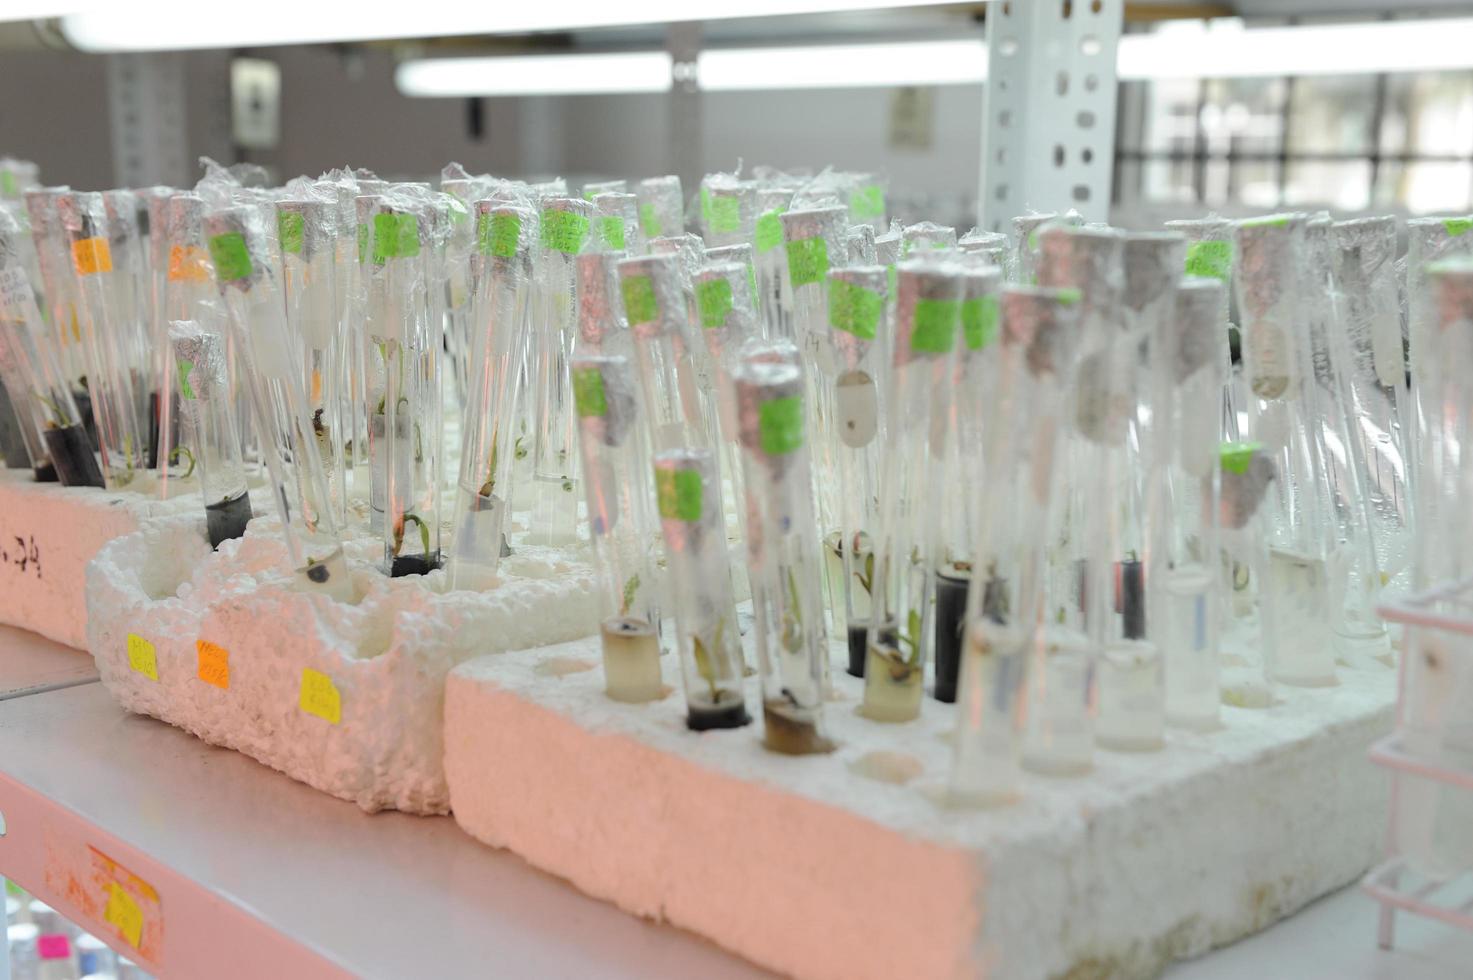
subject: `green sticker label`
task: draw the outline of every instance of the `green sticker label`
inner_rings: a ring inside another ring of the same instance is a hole
[[[8,170],[0,171],[0,193],[8,197],[16,196],[17,190],[16,180],[14,173]]]
[[[598,220],[598,229],[600,240],[605,247],[617,251],[626,251],[626,235],[624,221],[622,217],[615,215],[601,216]]]
[[[466,204],[453,195],[447,195],[446,199],[451,219],[458,223],[464,222],[468,220],[470,216],[470,211]]]
[[[599,370],[594,367],[572,371],[576,413],[580,418],[591,417],[604,417],[607,413],[607,401],[603,379]]]
[[[209,249],[217,280],[221,282],[231,282],[250,278],[252,271],[252,263],[242,234],[238,232],[229,232],[214,236],[209,241]]]
[[[303,245],[304,217],[303,213],[292,211],[279,211],[277,215],[278,225],[278,234],[281,252],[291,254],[301,254]]]
[[[646,323],[655,321],[660,313],[652,281],[649,276],[627,276],[621,281],[621,290],[627,318],[630,324]]]
[[[786,250],[791,283],[794,288],[813,283],[820,282],[826,277],[829,269],[829,259],[825,240],[819,237],[787,242]]]
[[[761,449],[767,455],[780,455],[792,452],[804,444],[804,416],[801,396],[794,395],[763,402],[759,407],[759,429]]]
[[[661,223],[654,205],[650,203],[640,203],[639,208],[639,216],[641,228],[645,236],[649,238],[659,237],[662,233]]]
[[[702,482],[700,472],[693,470],[672,470],[657,467],[655,473],[658,507],[660,516],[665,519],[677,520],[689,523],[699,521],[702,514]]]
[[[1473,225],[1473,218],[1450,218],[1444,220],[1443,225],[1449,236],[1454,237],[1458,237],[1466,233]]]
[[[897,295],[898,283],[898,268],[894,265],[887,266],[887,278],[888,294],[891,298]]]
[[[783,243],[783,229],[779,215],[786,209],[778,208],[766,212],[757,218],[754,243],[757,253],[763,253],[767,252]]]
[[[884,187],[878,184],[863,185],[853,192],[850,199],[850,214],[852,220],[863,222],[882,219],[885,213]]]
[[[181,397],[188,400],[196,400],[196,395],[189,381],[189,376],[195,365],[189,360],[181,358],[176,360]]]
[[[1186,251],[1184,268],[1186,273],[1190,275],[1215,278],[1225,282],[1230,279],[1233,259],[1233,245],[1227,241],[1202,241],[1189,244]]]
[[[1078,304],[1082,299],[1082,292],[1076,288],[1070,287],[1063,287],[1056,290],[1056,300],[1060,305],[1071,306]]]
[[[516,214],[493,213],[478,216],[477,245],[480,254],[501,258],[510,258],[515,255],[521,234],[521,218]]]
[[[725,326],[729,315],[733,307],[733,296],[730,282],[723,278],[697,283],[696,288],[696,298],[703,328],[717,328]]]
[[[912,351],[939,354],[949,353],[953,347],[961,303],[948,300],[916,299],[910,346]]]
[[[544,209],[541,218],[541,242],[544,249],[569,254],[577,254],[582,250],[590,229],[590,222],[588,218],[575,212],[552,209]]]
[[[1220,451],[1221,468],[1225,471],[1240,475],[1246,473],[1255,454],[1262,450],[1262,444],[1254,442],[1246,443],[1233,443],[1229,442],[1221,444]]]
[[[874,340],[877,335],[877,329],[884,307],[884,298],[877,292],[841,279],[832,279],[829,284],[829,323],[835,329],[849,333],[863,340]]]
[[[419,244],[418,223],[415,215],[398,213],[378,213],[373,216],[373,231],[372,250],[375,261],[381,262],[389,258],[411,258],[419,255]]]
[[[992,294],[963,301],[961,309],[961,320],[964,340],[969,350],[981,350],[991,343],[997,334],[999,313],[998,298]]]
[[[358,224],[356,229],[357,233],[357,242],[358,260],[360,264],[367,262],[369,235],[369,229],[367,224]]]
[[[1264,227],[1284,227],[1288,225],[1289,221],[1289,216],[1271,216],[1243,220],[1240,226],[1245,228]]]
[[[739,198],[722,195],[710,195],[707,213],[707,226],[710,233],[728,234],[739,232],[741,225]]]

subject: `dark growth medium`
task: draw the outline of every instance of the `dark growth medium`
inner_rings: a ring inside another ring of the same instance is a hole
[[[958,574],[937,574],[935,586],[935,698],[943,702],[952,703],[956,700],[956,691],[970,577],[964,573]],[[948,567],[948,571],[955,573],[956,569]]]
[[[97,436],[90,395],[85,388],[74,389],[73,395],[74,401],[89,441],[93,446],[97,446]]]
[[[867,657],[867,637],[869,625],[867,621],[854,621],[849,623],[847,630],[847,640],[849,659],[848,673],[852,676],[863,678],[865,674],[865,665]]]
[[[391,578],[403,577],[417,575],[423,575],[440,567],[441,563],[440,553],[437,551],[428,556],[422,555],[398,556],[393,559],[390,574]]]
[[[58,478],[56,470],[54,466],[49,460],[45,460],[34,468],[34,479],[38,482],[57,482]]]
[[[237,496],[205,506],[209,539],[212,548],[218,548],[222,542],[244,536],[247,524],[252,516],[252,509],[248,495],[243,492]]]
[[[86,432],[80,424],[62,428],[46,428],[44,435],[49,454],[57,475],[64,486],[104,486],[101,470]]]
[[[692,703],[688,706],[687,727],[695,731],[740,728],[750,723],[751,719],[743,702],[738,701],[714,708]]]

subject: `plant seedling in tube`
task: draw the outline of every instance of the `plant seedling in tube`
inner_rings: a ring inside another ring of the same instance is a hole
[[[730,567],[721,503],[719,477],[713,454],[707,449],[671,449],[654,454],[654,488],[667,556],[678,649],[687,704],[687,726],[695,731],[741,727],[749,722],[743,688],[744,660],[730,581]]]
[[[834,745],[823,733],[822,703],[827,684],[828,646],[820,587],[822,570],[812,503],[812,479],[805,440],[804,386],[800,370],[795,365],[754,361],[738,366],[733,375],[746,497],[746,521],[759,671],[762,681],[765,747],[784,754],[808,754],[831,751]]]
[[[204,499],[208,536],[213,549],[226,540],[243,537],[253,513],[229,387],[223,337],[203,331],[196,322],[176,321],[170,325],[169,337],[176,366],[176,387],[182,418],[189,431]]]
[[[339,601],[354,601],[355,596],[332,511],[322,461],[306,404],[295,347],[286,328],[284,300],[268,260],[267,239],[260,212],[250,207],[234,207],[208,214],[204,227],[214,271],[250,395],[255,424],[281,522],[283,538],[299,589],[328,596]]]
[[[907,722],[919,715],[924,673],[932,634],[931,588],[935,571],[938,508],[918,505],[940,481],[951,401],[952,355],[960,325],[962,283],[959,267],[926,261],[905,262],[899,266],[895,332],[886,406],[886,452],[881,462],[879,533],[875,542],[875,577],[862,713],[876,721]]]
[[[79,298],[77,313],[87,365],[87,390],[95,422],[105,482],[109,490],[138,489],[135,481],[143,465],[144,444],[138,430],[130,349],[137,311],[135,285],[130,270],[114,269],[107,213],[100,193],[67,193],[56,198],[57,209],[65,234]]]
[[[656,701],[665,695],[660,666],[660,622],[657,602],[658,578],[655,558],[653,500],[645,435],[638,416],[638,398],[632,363],[622,355],[579,355],[573,359],[572,372],[590,527],[600,585],[602,647],[606,694],[613,700],[632,702]]]
[[[530,209],[485,200],[476,202],[477,248],[482,266],[468,316],[471,333],[470,382],[463,432],[455,518],[455,540],[449,563],[450,584],[456,589],[486,589],[493,585],[504,547],[506,511],[512,488],[516,374],[522,363],[523,330],[530,288],[530,244],[536,217]]]

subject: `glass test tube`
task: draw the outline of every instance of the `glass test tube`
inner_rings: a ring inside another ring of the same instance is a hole
[[[148,318],[147,255],[140,231],[140,197],[131,190],[117,189],[101,192],[112,265],[110,284],[117,314],[113,322],[118,334],[118,349],[130,381],[134,430],[139,436],[145,468],[155,468],[158,457],[157,395],[151,353],[154,340]]]
[[[1044,225],[1061,217],[1057,212],[1040,212],[1012,218],[1014,251],[1007,275],[1010,281],[1025,284],[1037,283],[1037,265],[1040,253],[1039,231]]]
[[[997,365],[998,293],[1002,284],[1002,270],[994,266],[968,265],[963,275],[960,337],[957,348],[953,385],[954,397],[944,471],[940,549],[935,588],[935,656],[934,697],[943,702],[954,703],[965,630],[967,597],[974,568],[973,553],[978,537],[978,523],[984,500],[977,489],[985,485],[985,422],[992,414]]]
[[[713,454],[707,449],[673,449],[654,454],[654,482],[668,564],[679,655],[687,704],[687,727],[697,731],[745,726],[749,721],[743,689],[744,663],[740,635],[730,583],[728,550],[720,500],[719,478]]]
[[[702,336],[701,317],[695,292],[695,276],[706,264],[704,243],[699,235],[688,234],[655,239],[650,242],[651,254],[671,254],[677,257],[680,280],[686,303],[686,317],[680,322],[687,352],[694,372],[696,400],[705,432],[703,445],[714,446],[720,442],[720,413],[714,387],[716,370]]]
[[[626,259],[618,263],[621,295],[626,318],[632,333],[636,365],[653,446],[656,451],[709,444],[699,401],[693,364],[688,349],[685,329],[686,303],[676,256],[666,254]]]
[[[351,602],[355,596],[329,500],[325,474],[301,384],[301,373],[295,347],[286,328],[284,301],[271,267],[264,221],[258,208],[235,207],[208,214],[205,221],[206,240],[251,402],[261,450],[271,478],[284,541],[299,589]]]
[[[613,179],[613,180],[589,182],[583,185],[583,196],[586,200],[593,201],[598,196],[608,193],[628,193],[628,182],[623,179]]]
[[[473,216],[474,191],[472,180],[442,177],[440,186],[448,220],[444,238],[443,274],[445,281],[445,319],[444,328],[447,363],[445,372],[452,387],[453,403],[463,412],[469,399],[470,350],[471,346],[469,317],[474,285],[471,269],[471,254],[474,249],[476,231]]]
[[[86,390],[91,402],[106,485],[109,490],[140,489],[134,481],[143,465],[146,447],[137,430],[138,417],[131,357],[132,330],[136,329],[136,288],[131,268],[114,269],[107,213],[100,193],[66,193],[57,199],[57,210],[68,244],[79,300],[77,315],[87,359]]]
[[[1279,475],[1273,458],[1259,443],[1222,443],[1218,455],[1219,500],[1217,521],[1225,560],[1223,564],[1235,574],[1243,568],[1249,587],[1240,591],[1250,599],[1248,613],[1256,613],[1256,643],[1243,644],[1250,657],[1255,650],[1260,661],[1256,665],[1250,662],[1251,684],[1261,684],[1265,694],[1260,703],[1265,706],[1273,704],[1275,679],[1282,641],[1277,625],[1279,601],[1271,582],[1268,544],[1270,508],[1263,505]],[[1201,489],[1204,497],[1211,491],[1205,478]],[[1238,594],[1236,590],[1233,594],[1235,608]]]
[[[169,328],[170,347],[176,367],[176,384],[182,422],[190,431],[189,443],[194,446],[210,544],[214,549],[227,540],[243,537],[252,514],[246,475],[228,379],[224,339],[203,330],[193,321],[174,321]]]
[[[813,509],[812,477],[804,441],[803,379],[797,366],[756,361],[739,365],[733,372],[746,497],[746,524],[759,670],[762,685],[765,747],[784,754],[807,754],[831,751],[835,746],[825,735],[821,708],[828,681],[828,641],[823,619],[820,558]]]
[[[205,202],[198,194],[176,193],[154,200],[158,218],[151,221],[151,240],[163,269],[154,268],[155,280],[160,280],[159,345],[155,360],[159,394],[160,444],[169,447],[168,463],[196,454],[188,434],[177,431],[180,412],[176,395],[177,368],[167,336],[170,321],[197,321],[203,328],[220,336],[225,345],[228,397],[234,398],[239,406],[233,343],[220,318],[203,230]],[[167,467],[160,467],[160,482],[171,480]],[[238,407],[231,412],[239,427]]]
[[[879,532],[875,542],[875,571],[862,713],[877,721],[904,722],[918,717],[932,631],[931,589],[936,568],[937,508],[919,505],[940,482],[951,399],[953,350],[960,321],[962,282],[959,267],[920,260],[900,264],[894,338],[886,400],[885,452],[880,461]]]
[[[1174,383],[1171,374],[1177,339],[1175,291],[1183,262],[1184,238],[1173,232],[1128,233],[1123,240],[1124,331],[1116,337],[1109,366],[1109,401],[1127,407],[1124,447],[1111,447],[1111,464],[1121,467],[1108,472],[1117,496],[1101,530],[1096,514],[1097,548],[1088,567],[1093,576],[1086,584],[1086,618],[1112,606],[1118,618],[1106,612],[1101,661],[1096,741],[1115,750],[1152,750],[1164,746],[1165,699],[1161,603],[1163,544]]]
[[[1335,223],[1333,277],[1339,323],[1347,356],[1344,367],[1352,418],[1351,435],[1362,462],[1371,539],[1381,580],[1376,589],[1394,582],[1396,590],[1404,592],[1410,587],[1412,500],[1408,481],[1410,458],[1408,435],[1412,426],[1412,400],[1407,388],[1395,263],[1398,248],[1396,218],[1382,217]]]
[[[287,329],[298,345],[303,365],[303,385],[333,504],[335,518],[340,525],[347,523],[347,492],[343,464],[343,431],[338,413],[341,382],[339,370],[336,258],[336,206],[323,199],[278,200],[276,207],[281,280],[285,302]]]
[[[21,248],[23,233],[15,219],[0,209],[0,373],[38,482],[61,481],[64,486],[103,486],[102,475],[69,386],[53,356],[53,348],[39,312]]]
[[[475,203],[478,253],[482,264],[468,315],[471,332],[470,383],[463,431],[455,519],[455,540],[449,563],[450,584],[453,589],[487,589],[494,585],[499,561],[504,552],[507,504],[511,497],[514,458],[516,393],[525,337],[523,329],[531,290],[531,247],[537,219],[532,210],[483,199]]]
[[[684,200],[679,177],[674,175],[642,179],[635,187],[640,226],[646,241],[659,237],[684,233]]]
[[[1047,530],[1048,566],[1045,653],[1035,665],[1024,760],[1029,769],[1056,775],[1078,775],[1092,768],[1102,655],[1110,642],[1121,665],[1147,665],[1144,528],[1136,521],[1140,507],[1136,469],[1141,463],[1133,432],[1140,382],[1140,337],[1124,308],[1124,237],[1118,230],[1102,227],[1082,229],[1058,221],[1037,232],[1040,253],[1035,271],[1040,285],[1076,290],[1080,298],[1078,370],[1065,414],[1064,496]]]
[[[575,355],[572,369],[590,527],[600,588],[601,635],[606,695],[617,701],[641,702],[663,699],[657,562],[647,444],[640,421],[635,377],[631,359],[620,355]]]
[[[753,236],[756,217],[755,184],[739,179],[730,173],[706,174],[700,185],[701,223],[702,235],[707,243],[713,246],[719,246],[750,242]]]
[[[81,347],[80,325],[78,319],[78,288],[72,269],[67,237],[57,207],[58,199],[71,192],[67,187],[32,190],[24,194],[41,277],[40,285],[43,314],[49,328],[58,365],[64,373],[91,436],[95,426],[92,416],[90,398],[81,382],[88,370]]]
[[[1429,436],[1428,430],[1438,414],[1438,407],[1429,403],[1436,367],[1430,358],[1437,345],[1433,333],[1438,318],[1428,280],[1427,268],[1439,260],[1473,253],[1473,222],[1464,217],[1435,216],[1409,219],[1406,223],[1405,283],[1402,294],[1405,298],[1409,372],[1413,424],[1409,432],[1413,464],[1410,470],[1410,481],[1415,491],[1421,460],[1420,446]],[[1419,589],[1428,583],[1415,583]]]
[[[1335,683],[1330,583],[1335,549],[1327,477],[1315,419],[1316,400],[1308,389],[1313,379],[1308,331],[1302,304],[1304,225],[1303,215],[1277,215],[1239,222],[1236,239],[1239,268],[1235,283],[1240,312],[1251,436],[1278,460],[1269,537],[1270,556],[1268,589],[1278,597],[1276,679],[1289,684],[1316,686]]]
[[[828,347],[832,350],[832,369],[816,378],[834,423],[831,432],[838,507],[834,526],[824,526],[823,545],[835,632],[842,630],[847,638],[848,674],[863,678],[867,657],[875,568],[873,542],[878,533],[879,464],[884,410],[880,380],[883,376],[885,345],[890,334],[886,268],[878,266],[859,266],[829,271]]]
[[[382,351],[384,367],[384,561],[389,577],[424,574],[441,566],[440,535],[440,444],[442,435],[440,369],[441,331],[431,317],[428,267],[430,238],[426,212],[416,202],[384,199],[374,208],[370,247],[383,284],[383,313],[373,338]]]
[[[598,247],[605,251],[629,255],[643,254],[646,245],[638,217],[638,200],[635,195],[622,192],[601,192],[590,198],[596,210],[594,234]]]
[[[1240,416],[1245,410],[1245,391],[1234,377],[1229,332],[1232,328],[1229,316],[1234,260],[1234,225],[1230,220],[1214,217],[1198,219],[1178,219],[1165,222],[1166,229],[1183,234],[1187,242],[1184,263],[1185,275],[1218,279],[1225,285],[1221,298],[1220,325],[1223,335],[1220,347],[1222,363],[1221,374],[1223,378],[1221,441],[1239,441],[1241,437]]]
[[[848,194],[848,219],[851,224],[868,226],[875,234],[886,228],[886,182],[876,174],[858,174]],[[872,259],[866,264],[874,264]]]
[[[528,413],[534,426],[531,448],[534,503],[529,543],[550,545],[567,544],[576,540],[577,499],[577,438],[569,366],[577,330],[575,256],[590,245],[594,205],[581,199],[557,197],[544,199],[539,219],[540,249],[534,272],[532,331],[529,337],[530,400]]]
[[[1371,514],[1366,486],[1367,464],[1352,436],[1352,406],[1350,382],[1346,372],[1349,350],[1340,314],[1341,301],[1332,283],[1334,250],[1331,221],[1327,212],[1312,216],[1305,226],[1303,305],[1308,323],[1313,427],[1323,465],[1332,540],[1328,586],[1335,652],[1345,662],[1363,665],[1368,657],[1389,657],[1390,635],[1375,609],[1380,593],[1380,575],[1371,529]]]
[[[983,481],[971,488],[978,500],[974,565],[967,598],[966,639],[960,671],[954,757],[949,786],[950,798],[956,803],[990,805],[1008,803],[1017,796],[1031,678],[1048,655],[1048,630],[1042,622],[1045,529],[1060,481],[1056,477],[1066,392],[1072,378],[1079,308],[1076,292],[1010,284],[1002,290],[995,385],[989,390],[990,417],[981,435],[985,438]]]
[[[955,250],[958,246],[957,232],[954,228],[931,222],[922,222],[905,226],[902,232],[902,256],[921,258],[920,252]]]
[[[783,227],[780,216],[791,206],[793,194],[789,188],[759,188],[755,194],[754,208],[757,213],[753,228],[754,267],[759,324],[763,336],[770,340],[783,339],[794,340],[782,313],[786,302],[783,295],[786,264]]]

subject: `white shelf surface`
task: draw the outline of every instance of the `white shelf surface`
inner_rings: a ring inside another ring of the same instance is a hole
[[[230,751],[214,748],[162,723],[127,714],[85,678],[76,686],[0,702],[0,875],[7,875],[125,952],[130,952],[108,924],[86,916],[71,897],[46,887],[47,851],[77,840],[106,854],[158,890],[164,939],[154,969],[165,977],[352,976],[664,977],[755,978],[765,973],[688,934],[633,918],[464,835],[449,818],[423,818],[394,813],[367,815]],[[1167,969],[1167,980],[1215,980],[1248,976],[1336,977],[1342,980],[1437,980],[1464,975],[1473,958],[1473,936],[1414,915],[1398,915],[1395,950],[1375,948],[1376,903],[1352,886],[1250,939]],[[66,675],[86,656],[18,631],[0,632],[0,691],[19,688],[18,678]]]
[[[98,675],[94,660],[88,653],[65,646],[30,632],[6,625],[0,625],[0,700],[97,681]]]

